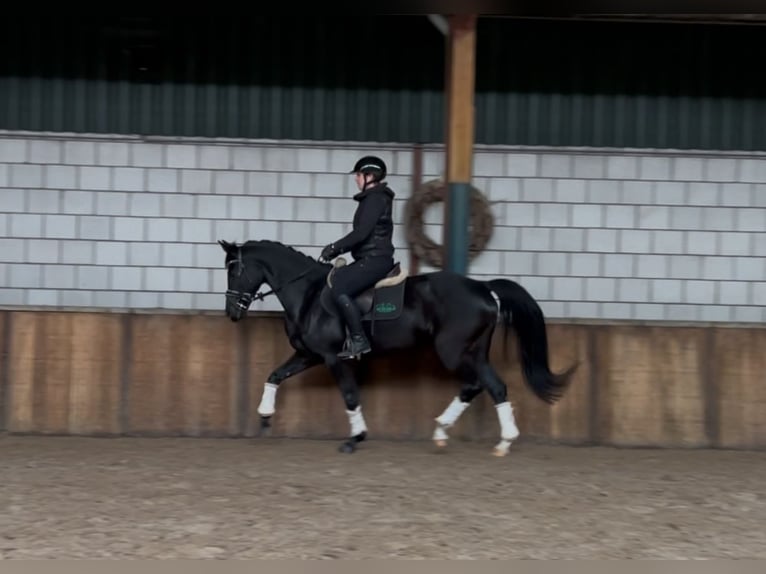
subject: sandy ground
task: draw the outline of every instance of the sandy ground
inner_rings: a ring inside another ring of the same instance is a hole
[[[513,558],[766,558],[766,452],[633,450],[517,444],[505,459],[490,457],[491,443],[452,441],[446,454],[437,454],[429,442],[397,443],[369,441],[351,456],[336,452],[337,442],[271,439],[120,439],[0,436],[0,557],[7,559],[38,558],[286,558],[339,559],[396,558],[496,559]]]

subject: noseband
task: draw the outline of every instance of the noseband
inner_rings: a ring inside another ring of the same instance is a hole
[[[267,296],[278,292],[289,284],[301,278],[310,272],[310,268],[276,288],[264,292],[254,293],[257,287],[248,274],[243,260],[241,247],[238,247],[237,257],[231,260],[227,264],[228,269],[235,263],[238,269],[236,277],[240,277],[244,274],[245,278],[253,285],[252,291],[240,291],[232,289],[227,289],[225,293],[227,300],[233,300],[234,305],[243,311],[247,310],[254,300],[262,300]]]

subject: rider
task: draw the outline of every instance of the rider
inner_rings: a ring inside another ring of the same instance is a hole
[[[350,332],[347,350],[337,354],[342,358],[350,358],[370,351],[371,347],[363,329],[359,310],[353,301],[353,297],[370,287],[387,275],[394,265],[393,257],[395,249],[392,242],[393,227],[392,208],[395,194],[384,180],[388,170],[383,160],[375,156],[364,156],[358,160],[350,173],[354,174],[359,192],[352,198],[359,203],[354,214],[352,231],[342,238],[326,246],[321,253],[321,259],[328,261],[349,251],[354,259],[353,263],[336,269],[333,277],[331,290]]]

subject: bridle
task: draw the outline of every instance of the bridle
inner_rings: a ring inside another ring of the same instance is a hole
[[[234,305],[243,311],[247,310],[254,300],[262,300],[269,295],[276,293],[288,285],[308,274],[312,269],[306,270],[275,288],[269,289],[268,291],[255,293],[256,283],[252,280],[248,274],[243,260],[241,247],[238,247],[236,258],[231,259],[227,264],[227,270],[235,263],[237,266],[236,277],[240,277],[244,274],[247,281],[253,285],[252,291],[240,291],[232,289],[227,289],[225,295],[227,300],[234,300]]]

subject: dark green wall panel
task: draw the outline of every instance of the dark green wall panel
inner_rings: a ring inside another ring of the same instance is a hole
[[[444,106],[444,38],[424,16],[380,17],[381,31],[364,32],[356,19],[331,16],[278,20],[249,11],[232,14],[177,15],[172,13],[74,14],[60,12],[20,13],[0,38],[0,48],[6,56],[0,64],[0,129],[64,131],[160,135],[422,142],[443,142]],[[500,18],[479,20],[476,110],[476,140],[482,144],[551,145],[766,150],[766,90],[763,75],[763,27],[538,21]]]

